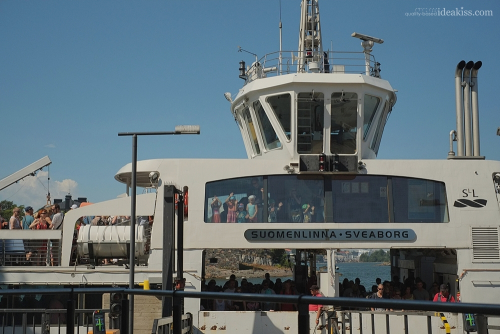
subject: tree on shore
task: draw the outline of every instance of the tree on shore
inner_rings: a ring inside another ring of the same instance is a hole
[[[287,254],[285,250],[283,249],[271,249],[270,252],[271,258],[273,265],[277,264],[282,266],[287,267],[289,266],[289,262]]]
[[[389,262],[390,260],[390,255],[389,251],[385,251],[381,249],[374,252],[369,255],[366,253],[362,254],[359,259],[359,262]]]
[[[18,207],[21,209],[20,213],[21,220],[24,215],[24,206],[18,206],[11,201],[4,200],[0,202],[1,217],[2,216],[5,220],[9,221],[12,216],[13,212],[14,207]]]

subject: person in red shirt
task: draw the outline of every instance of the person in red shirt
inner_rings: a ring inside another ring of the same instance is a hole
[[[309,304],[309,311],[315,311],[316,313],[316,324],[319,324],[319,319],[321,315],[323,308],[323,306],[321,305]],[[312,285],[310,288],[311,295],[317,297],[322,297],[324,296],[320,293],[319,288],[317,285]]]
[[[440,292],[435,295],[433,301],[436,302],[455,302],[454,296],[450,295],[447,285],[443,284],[441,284],[440,288]]]

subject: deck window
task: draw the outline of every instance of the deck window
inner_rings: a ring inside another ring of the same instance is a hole
[[[389,221],[388,200],[388,186],[387,177],[383,176],[372,176],[368,175],[360,176],[354,176],[336,176],[332,181],[333,215],[333,221],[341,223],[381,223]]]
[[[445,223],[449,222],[445,187],[444,183],[431,180],[379,175],[270,175],[239,178],[211,182],[206,184],[205,203],[205,221],[216,223],[376,223]]]

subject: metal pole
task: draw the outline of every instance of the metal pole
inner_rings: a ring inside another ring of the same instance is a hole
[[[476,317],[477,329],[477,333],[480,334],[488,334],[488,322],[486,316],[485,316],[482,314],[477,314]]]
[[[301,334],[309,334],[309,317],[308,304],[301,303],[299,299],[299,304],[297,305],[298,311],[298,333]]]
[[[66,333],[70,334],[74,334],[75,320],[75,307],[74,296],[73,288],[70,294],[70,296],[67,302],[67,322]]]
[[[176,290],[184,291],[183,265],[183,223],[184,211],[183,202],[184,198],[181,192],[177,190],[178,194],[177,213],[177,265]],[[174,294],[173,309],[173,321],[174,325],[173,332],[175,334],[182,334],[182,318],[184,302],[184,297],[179,297]]]
[[[130,238],[130,252],[129,275],[129,289],[134,289],[135,285],[135,238],[136,216],[136,186],[137,182],[136,178],[137,168],[137,134],[133,134],[132,139],[132,174],[131,189],[132,193],[131,198],[131,215]],[[134,295],[129,295],[129,333],[134,333]]]
[[[163,249],[162,272],[162,290],[172,290],[173,286],[173,250],[175,246],[174,243],[174,224],[175,208],[174,197],[175,187],[168,185],[164,187],[164,210],[163,215],[164,219],[163,226]],[[172,316],[172,297],[166,296],[162,296],[162,317],[168,317]]]
[[[177,214],[177,222],[178,220],[177,229],[177,278],[181,283],[181,288],[178,290],[184,290],[183,263],[183,234],[184,212],[184,198],[183,193],[179,194],[179,198]],[[182,302],[184,301],[184,297],[182,297]]]

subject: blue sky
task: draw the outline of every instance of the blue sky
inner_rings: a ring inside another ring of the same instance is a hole
[[[48,154],[53,162],[50,168],[50,190],[53,198],[62,198],[69,191],[75,197],[86,197],[93,202],[111,199],[125,191],[125,187],[112,178],[119,168],[131,161],[131,138],[116,136],[120,131],[172,131],[177,124],[200,124],[201,136],[140,137],[138,141],[138,158],[246,158],[243,142],[223,94],[228,91],[235,95],[243,82],[238,77],[238,61],[252,62],[252,56],[237,52],[238,46],[262,56],[279,49],[279,1],[259,0],[109,1],[25,1],[3,0],[0,4],[0,95],[2,156],[0,166],[0,179]],[[496,1],[344,1],[322,0],[320,4],[323,41],[326,49],[332,44],[334,50],[361,51],[360,41],[349,36],[354,31],[384,39],[384,44],[375,46],[373,54],[382,65],[382,75],[398,92],[398,101],[386,127],[379,153],[380,159],[445,159],[449,149],[449,132],[455,128],[454,68],[460,60],[483,61],[483,66],[479,73],[479,96],[481,152],[487,159],[500,160],[496,130],[500,125],[499,107],[496,100],[500,68],[497,63],[500,52],[500,3]],[[37,206],[44,204],[47,190],[47,167],[43,172],[0,191],[0,200],[8,199],[18,204]],[[300,1],[282,0],[283,50],[297,50]],[[491,10],[494,16],[458,17],[454,16],[422,17],[405,15],[419,8],[462,9],[467,10]]]

